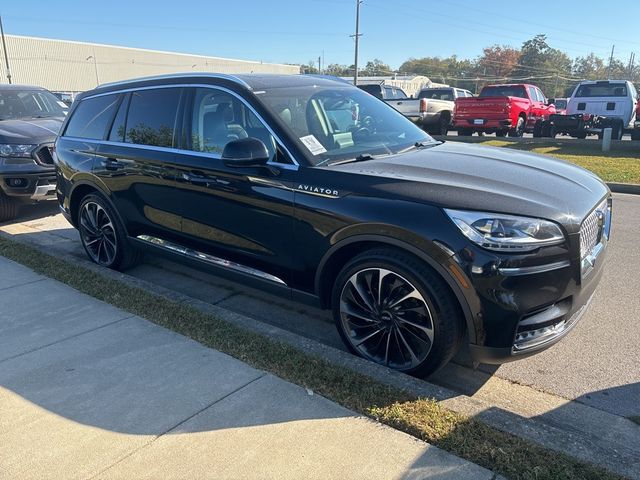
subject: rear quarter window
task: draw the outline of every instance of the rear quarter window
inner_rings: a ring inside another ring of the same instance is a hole
[[[176,122],[182,88],[159,88],[132,92],[127,116],[125,142],[130,143],[164,147],[173,147],[176,134]]]
[[[110,126],[120,101],[120,95],[113,94],[84,99],[80,103],[74,110],[65,130],[65,136],[77,137],[88,139],[101,140],[105,137],[107,130]]]

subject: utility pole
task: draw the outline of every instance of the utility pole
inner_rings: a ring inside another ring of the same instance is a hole
[[[613,45],[612,48],[609,65],[608,67],[607,74],[607,79],[610,79],[610,75],[612,66],[613,59],[615,47],[615,45]]]
[[[354,38],[355,38],[355,45],[354,78],[354,85],[357,85],[358,77],[358,62],[359,42],[359,38],[362,34],[359,33],[359,22],[360,6],[363,2],[363,0],[356,0],[356,26]]]
[[[4,54],[5,58],[6,66],[6,73],[9,85],[10,84],[12,83],[10,69],[8,56],[7,52],[6,43],[2,22],[1,15],[0,17],[0,32],[2,40]]]
[[[322,67],[321,60],[321,56],[319,56],[318,59],[318,73],[321,74],[322,74]]]

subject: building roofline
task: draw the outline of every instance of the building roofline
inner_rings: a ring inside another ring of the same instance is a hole
[[[72,40],[58,39],[23,35],[5,34],[6,37],[20,38],[37,40],[58,42],[97,47],[115,48],[119,49],[155,53],[173,55],[179,55],[197,58],[204,58],[208,59],[238,62],[257,65],[264,64],[265,62],[250,60],[246,60],[197,54],[172,51],[168,51],[131,47],[118,45],[87,42]],[[299,65],[294,65],[269,62],[265,64],[288,67],[299,67]]]

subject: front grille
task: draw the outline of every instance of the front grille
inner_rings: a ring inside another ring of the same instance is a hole
[[[37,162],[42,165],[49,166],[54,164],[52,153],[53,149],[53,145],[45,145],[40,147],[34,152],[34,156]]]
[[[604,202],[597,207],[594,211],[589,214],[583,222],[580,229],[580,247],[581,259],[583,259],[592,252],[593,248],[598,244],[601,238],[604,225],[604,218],[608,207],[606,199]]]

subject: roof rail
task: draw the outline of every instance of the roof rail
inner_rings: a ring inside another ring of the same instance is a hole
[[[186,73],[165,74],[161,75],[136,78],[101,84],[96,88],[110,87],[114,86],[125,85],[141,81],[158,80],[188,77],[208,77],[228,80],[238,84],[246,88],[251,89],[250,85],[242,79],[234,75],[206,72],[188,72]]]

